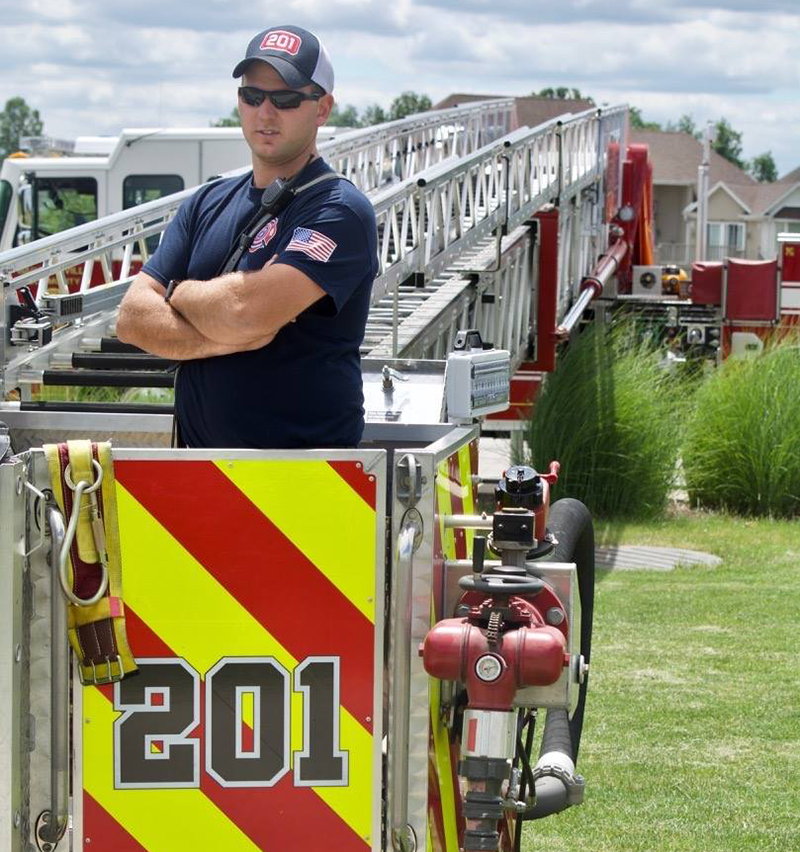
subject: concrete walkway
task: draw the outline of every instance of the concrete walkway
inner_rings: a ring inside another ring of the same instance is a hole
[[[669,571],[680,565],[702,565],[714,568],[723,562],[721,558],[712,554],[692,550],[662,547],[632,546],[621,545],[608,547],[596,547],[595,552],[596,567],[617,570],[636,570]]]

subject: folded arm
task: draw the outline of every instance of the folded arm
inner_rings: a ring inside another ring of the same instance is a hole
[[[266,337],[272,338],[284,325],[293,320],[308,307],[326,295],[325,291],[307,275],[295,267],[278,262],[268,264],[262,269],[250,272],[236,272],[208,281],[183,281],[175,290],[171,300],[174,309],[197,330],[211,340],[230,345],[240,345],[250,340]]]
[[[274,335],[270,333],[242,335],[238,340],[225,342],[209,337],[164,301],[165,288],[150,275],[140,272],[133,281],[121,304],[116,329],[118,338],[123,342],[130,343],[152,354],[175,360],[186,360],[230,354],[234,352],[259,348],[270,342]]]

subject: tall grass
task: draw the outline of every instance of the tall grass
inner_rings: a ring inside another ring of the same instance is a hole
[[[729,359],[702,384],[697,393],[694,414],[687,427],[682,455],[688,491],[692,500],[707,507],[722,508],[741,514],[789,517],[800,513],[800,348],[794,338],[768,347],[759,358],[744,361]]]
[[[679,419],[684,383],[660,366],[661,356],[653,345],[641,341],[631,323],[625,323],[611,331],[594,325],[582,333],[561,358],[556,371],[548,377],[535,406],[527,437],[527,460],[538,469],[545,469],[552,458],[561,462],[561,473],[553,497],[568,496],[582,500],[594,514],[607,517],[655,517],[665,508],[674,480],[679,443]]]

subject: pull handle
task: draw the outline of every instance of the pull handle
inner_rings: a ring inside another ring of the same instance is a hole
[[[66,537],[66,530],[63,516],[54,502],[50,501],[46,507],[47,532],[52,540],[49,554],[50,574],[51,622],[51,680],[50,701],[51,745],[50,782],[50,810],[42,813],[37,820],[36,829],[37,844],[41,850],[48,844],[52,849],[64,835],[68,824],[69,766],[69,647],[67,635],[66,607],[60,593],[59,556]]]
[[[391,773],[391,841],[396,852],[415,852],[417,844],[415,834],[408,821],[408,781],[411,639],[411,601],[413,566],[413,558],[421,531],[421,519],[418,512],[413,508],[406,511],[397,542],[397,552],[393,636],[394,673],[391,696],[390,747]]]

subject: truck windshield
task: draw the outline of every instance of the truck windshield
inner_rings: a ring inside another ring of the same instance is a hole
[[[0,180],[0,235],[2,234],[13,197],[13,189],[11,185],[6,179]]]
[[[56,177],[50,178],[36,177],[36,211],[34,239],[46,236],[86,223],[97,218],[97,180],[89,177]]]

